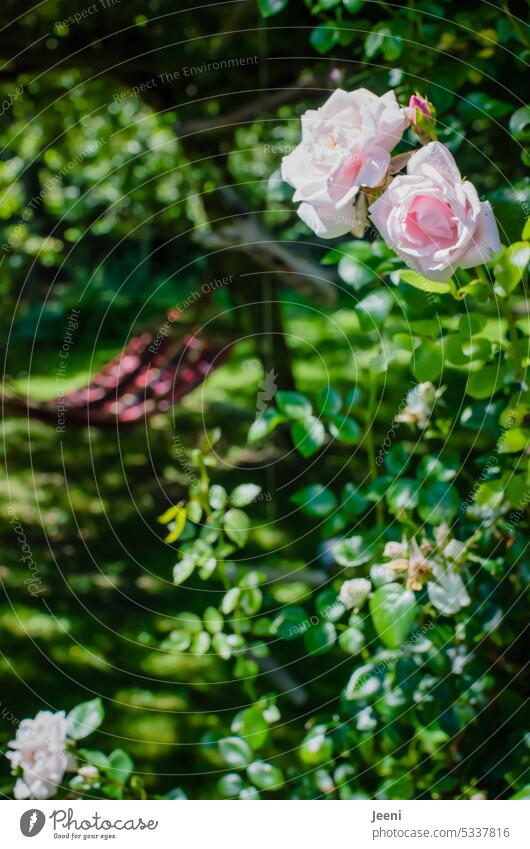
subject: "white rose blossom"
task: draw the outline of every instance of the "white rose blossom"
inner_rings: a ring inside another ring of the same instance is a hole
[[[339,595],[339,601],[343,604],[346,609],[351,609],[360,608],[366,600],[371,590],[371,583],[368,579],[362,578],[358,578],[346,581],[342,584]]]
[[[295,188],[294,201],[302,203],[297,212],[304,222],[321,238],[335,238],[353,230],[358,233],[366,214],[364,207],[356,207],[355,199],[362,187],[376,187],[385,179],[390,163],[390,152],[400,140],[408,121],[405,111],[397,102],[394,92],[390,91],[380,97],[365,89],[348,92],[338,88],[319,109],[306,111],[302,117],[302,141],[282,162],[282,179]]]
[[[65,771],[72,767],[72,758],[66,753],[67,721],[64,710],[56,713],[48,711],[39,711],[33,719],[25,719],[21,722],[14,739],[9,742],[10,749],[5,753],[13,769],[20,768],[23,774],[15,783],[14,794],[16,799],[46,799],[54,795],[63,778]]]

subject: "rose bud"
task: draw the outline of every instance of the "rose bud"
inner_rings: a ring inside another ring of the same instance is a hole
[[[416,94],[411,96],[406,112],[408,119],[413,127],[420,140],[425,141],[436,140],[435,127],[436,111],[433,105],[427,99]]]

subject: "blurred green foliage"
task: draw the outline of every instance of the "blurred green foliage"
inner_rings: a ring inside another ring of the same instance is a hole
[[[88,4],[48,2],[38,5],[5,0],[1,17],[8,27],[0,76],[0,283],[7,386],[41,399],[55,396],[57,358],[71,307],[80,308],[80,325],[68,360],[67,387],[80,387],[141,328],[159,326],[168,310],[212,277],[235,273],[236,285],[206,306],[207,332],[239,339],[230,360],[170,413],[132,431],[65,430],[16,418],[5,419],[0,624],[2,628],[2,744],[14,737],[14,722],[47,706],[68,710],[98,694],[105,702],[106,720],[89,744],[96,754],[126,748],[142,778],[130,795],[241,798],[383,798],[522,797],[529,792],[528,730],[524,715],[525,599],[529,576],[527,542],[529,398],[526,377],[529,322],[525,296],[529,206],[527,72],[530,50],[527,3],[478,4],[473,0],[391,4],[358,0],[252,0],[189,11],[165,0],[131,0],[74,20]],[[299,139],[299,116],[338,87],[394,91],[402,104],[418,89],[436,105],[440,138],[457,154],[461,170],[494,205],[506,251],[484,281],[463,273],[452,293],[424,289],[379,242],[319,244],[293,213],[290,192],[278,177],[281,158]],[[283,384],[265,418],[255,421],[256,397],[267,368],[254,347],[252,322],[239,305],[268,291],[247,253],[212,249],[205,240],[244,210],[271,235],[318,264],[337,283],[335,308],[316,306],[292,290],[286,275],[278,285],[296,390]],[[409,576],[388,572],[385,542],[435,544],[435,530],[446,522],[455,541],[473,541],[454,573],[466,583],[469,603],[446,615],[429,595],[426,582],[406,587]],[[209,574],[216,538],[197,546],[191,501],[220,514],[223,548]],[[344,576],[370,579],[373,599],[359,610],[346,610],[337,599]],[[21,523],[43,586],[38,599],[28,594],[13,517]],[[417,382],[444,388],[428,400],[427,424],[421,431],[406,395]],[[245,484],[275,497],[230,507],[223,497]],[[198,440],[205,429],[221,428],[217,462],[200,475],[211,453]],[[169,543],[156,518],[172,507]],[[1,790],[11,792],[9,765],[3,758]],[[188,539],[179,538],[177,516],[185,508]],[[202,489],[188,493],[192,468],[198,469]],[[238,60],[219,70],[207,67],[220,59]],[[191,309],[182,318],[186,329],[197,320]]]

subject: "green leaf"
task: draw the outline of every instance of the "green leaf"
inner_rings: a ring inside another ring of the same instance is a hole
[[[329,386],[320,392],[318,398],[318,404],[321,415],[335,415],[340,412],[342,405],[342,399],[340,394],[333,387]]]
[[[237,773],[228,773],[221,777],[217,783],[217,788],[220,794],[226,798],[233,798],[238,797],[244,785],[244,779]]]
[[[283,786],[284,780],[281,769],[268,763],[261,761],[256,761],[247,766],[247,774],[250,781],[260,790],[276,790]]]
[[[220,510],[224,508],[228,499],[227,491],[224,487],[218,484],[213,484],[210,488],[208,497],[210,506],[215,510]]]
[[[377,30],[372,30],[367,37],[365,43],[365,54],[368,59],[372,59],[381,48],[383,43],[384,37],[383,33]]]
[[[304,642],[308,654],[321,654],[330,650],[336,641],[336,629],[332,622],[325,622],[323,623],[314,625],[308,628],[304,634]]]
[[[252,749],[258,749],[266,743],[269,735],[269,725],[263,715],[263,711],[261,705],[253,705],[253,706],[236,714],[232,722],[231,727],[232,732],[240,736],[249,744]]]
[[[450,524],[458,512],[460,501],[459,495],[457,490],[453,485],[440,481],[436,481],[430,484],[422,486],[419,493],[418,506],[418,513],[424,521],[434,525],[445,523]]]
[[[300,454],[305,458],[311,456],[318,451],[325,441],[325,429],[321,421],[311,416],[303,421],[295,421],[291,428],[291,435],[294,444]]]
[[[352,483],[348,483],[344,487],[341,494],[341,500],[340,509],[350,518],[355,518],[364,512],[370,504],[363,494],[359,491],[359,487]]]
[[[441,374],[443,367],[443,353],[441,347],[435,343],[423,340],[412,361],[413,372],[418,382],[434,382]]]
[[[275,407],[269,407],[254,421],[249,430],[247,437],[247,441],[252,444],[264,438],[272,432],[279,424],[284,422],[285,418],[278,411]]]
[[[104,709],[100,697],[92,700],[79,704],[70,711],[67,716],[68,730],[67,732],[68,736],[76,740],[82,739],[90,734],[100,726],[104,717]]]
[[[377,588],[369,602],[372,621],[379,637],[386,646],[391,649],[401,648],[408,635],[415,621],[417,604],[414,593],[395,583],[390,583]]]
[[[466,120],[473,121],[484,118],[484,113],[488,116],[494,118],[500,118],[510,113],[513,105],[507,102],[492,97],[488,94],[484,92],[472,92],[462,100],[459,107],[459,111]]]
[[[232,768],[240,768],[245,766],[251,762],[252,758],[252,752],[250,746],[243,740],[238,737],[233,736],[219,740],[218,746],[221,758],[225,765]]]
[[[245,507],[254,501],[262,491],[262,487],[256,484],[250,483],[242,484],[236,487],[230,494],[230,503],[239,507]]]
[[[521,428],[512,428],[504,432],[498,443],[498,452],[502,454],[519,452],[527,449],[530,443],[530,430]]]
[[[371,282],[374,278],[374,270],[362,264],[351,256],[345,256],[340,259],[338,266],[338,272],[343,282],[353,287],[354,291],[358,291]]]
[[[478,399],[488,399],[498,391],[502,386],[505,374],[505,370],[503,366],[498,364],[488,365],[472,373],[469,378],[466,392],[472,397]]]
[[[134,766],[133,762],[129,755],[123,750],[118,748],[111,753],[109,757],[109,766],[105,768],[105,774],[110,780],[123,786],[133,771]]]
[[[167,638],[162,642],[161,647],[164,650],[178,652],[185,652],[189,647],[191,643],[191,636],[189,632],[181,629],[176,629],[171,631]]]
[[[485,327],[487,323],[487,317],[479,313],[468,312],[460,317],[458,326],[460,335],[464,336],[471,337],[481,332]]]
[[[349,417],[333,416],[329,425],[330,434],[339,441],[351,445],[358,444],[361,436],[361,429],[357,422]]]
[[[210,648],[211,642],[210,634],[206,631],[202,631],[194,635],[190,647],[190,653],[193,655],[201,656],[206,654]]]
[[[274,628],[276,632],[281,639],[290,640],[298,638],[307,630],[308,624],[308,615],[304,609],[300,606],[292,605],[283,609],[274,621]]]
[[[343,0],[344,5],[347,10],[352,14],[354,14],[361,10],[364,4],[365,0]]]
[[[344,692],[345,698],[349,701],[370,700],[376,697],[381,688],[381,678],[377,671],[372,664],[366,664],[357,667],[349,679]]]
[[[299,490],[291,497],[291,501],[300,507],[303,513],[309,516],[318,517],[324,517],[333,511],[337,506],[337,501],[336,497],[332,491],[321,484],[313,484]]]
[[[236,508],[231,508],[225,515],[223,523],[224,530],[227,536],[240,548],[244,546],[247,540],[250,528],[250,521],[248,516],[242,511]]]
[[[241,596],[242,590],[238,587],[233,587],[225,594],[221,603],[221,608],[222,612],[225,616],[229,614],[234,610],[238,603]]]
[[[312,30],[309,40],[311,45],[321,54],[325,54],[335,45],[338,40],[339,34],[337,30],[333,25],[326,24],[322,24]]]
[[[341,619],[345,611],[344,605],[338,599],[337,592],[332,589],[328,589],[319,593],[315,600],[315,608],[318,615],[326,621],[335,622]]]
[[[396,516],[401,516],[406,512],[413,511],[418,502],[418,483],[412,479],[403,478],[395,481],[391,484],[387,491],[386,498],[391,512]]]
[[[177,630],[182,630],[191,633],[199,633],[202,629],[202,625],[201,618],[196,614],[192,612],[184,611],[175,616],[175,621],[177,624]]]
[[[424,292],[444,294],[456,291],[455,282],[451,279],[445,282],[432,281],[424,277],[419,273],[409,269],[399,271],[399,280]]]
[[[232,650],[226,634],[218,632],[214,634],[212,638],[212,646],[215,652],[224,660],[230,659],[232,652]]]
[[[353,655],[359,654],[365,645],[365,641],[363,633],[358,629],[354,627],[349,627],[348,629],[340,634],[338,642],[340,647],[346,654]]]
[[[312,415],[312,407],[310,401],[304,396],[298,393],[290,391],[281,390],[276,393],[276,400],[279,410],[287,417],[293,419],[303,420]]]
[[[258,6],[261,16],[265,18],[273,16],[280,13],[288,4],[289,0],[258,0]]]
[[[380,289],[370,293],[355,305],[355,310],[358,315],[362,328],[368,330],[372,330],[378,325],[382,324],[387,318],[391,310],[395,303],[395,297],[393,293],[386,289]]]
[[[530,106],[526,105],[520,108],[513,113],[510,119],[509,126],[510,132],[515,139],[523,144],[528,145],[530,142]]]
[[[195,569],[197,562],[197,558],[191,555],[184,555],[182,559],[173,567],[173,580],[176,585],[180,585],[188,578],[189,578]]]
[[[324,731],[312,731],[306,737],[302,743],[299,750],[300,758],[305,765],[318,765],[326,762],[333,756],[333,742],[331,738],[325,735]]]
[[[186,523],[187,513],[186,508],[178,506],[174,522],[174,527],[170,528],[169,534],[165,537],[165,542],[171,544],[178,540],[183,530]]]
[[[352,536],[352,537],[342,540],[335,544],[332,549],[332,554],[336,562],[340,565],[346,568],[352,568],[363,564],[371,560],[372,554],[369,547],[361,536]]]
[[[210,606],[204,611],[203,618],[205,626],[210,633],[214,634],[222,631],[224,622],[223,616],[217,608]]]
[[[99,768],[103,768],[109,765],[109,759],[106,754],[98,750],[95,750],[82,748],[78,750],[78,753],[80,761],[93,765]]]
[[[530,260],[530,245],[526,242],[516,242],[509,247],[504,249],[502,254],[494,267],[494,273],[496,284],[496,290],[501,290],[497,293],[507,296],[512,292],[521,280]]]

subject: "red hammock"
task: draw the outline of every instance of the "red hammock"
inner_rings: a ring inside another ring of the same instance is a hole
[[[210,372],[223,363],[230,353],[231,344],[211,344],[191,333],[180,342],[158,333],[143,332],[140,336],[132,338],[121,353],[98,372],[88,386],[65,394],[60,400],[54,398],[41,403],[15,395],[4,399],[5,414],[25,415],[45,421],[59,423],[59,410],[63,408],[65,425],[74,424],[80,426],[91,424],[100,427],[131,426],[156,414],[166,412],[181,398],[203,382]],[[169,316],[173,322],[176,318],[174,313]]]

